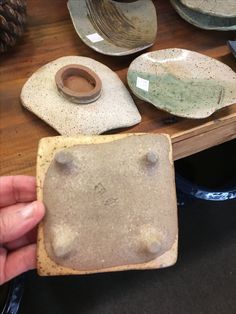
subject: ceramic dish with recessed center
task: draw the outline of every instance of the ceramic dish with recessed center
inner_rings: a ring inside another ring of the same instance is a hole
[[[197,27],[204,29],[212,30],[225,31],[229,31],[236,30],[236,17],[224,17],[214,16],[209,14],[205,14],[194,10],[184,5],[179,1],[181,0],[170,0],[173,6],[177,12],[183,19]]]
[[[77,1],[69,0],[67,4],[75,30],[84,43],[96,51],[106,55],[111,55],[118,56],[131,54],[147,48],[153,45],[156,39],[157,27],[157,19],[155,6],[151,0],[102,0],[98,1],[90,0],[83,0]]]
[[[196,11],[207,14],[220,17],[236,17],[236,1],[234,0],[209,0],[205,1],[201,0],[180,0],[181,3],[187,7]]]
[[[128,84],[135,95],[141,99],[151,103],[158,108],[180,117],[193,118],[204,118],[209,116],[214,112],[222,108],[230,105],[236,103],[236,74],[231,68],[217,60],[193,51],[174,48],[176,49],[167,49],[146,53],[135,59],[131,64],[128,71]]]

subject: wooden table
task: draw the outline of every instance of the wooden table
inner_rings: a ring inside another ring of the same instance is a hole
[[[115,57],[105,56],[94,51],[81,42],[75,31],[70,19],[65,0],[48,1],[44,0],[30,0],[28,4],[28,27],[23,38],[16,47],[0,58],[0,113],[1,117],[0,134],[0,160],[1,164],[0,175],[21,174],[35,175],[36,154],[39,139],[43,137],[58,135],[58,133],[34,115],[22,107],[19,98],[22,86],[33,72],[46,63],[64,55],[75,55],[88,56],[105,64],[117,73],[126,85],[127,68],[131,62],[139,54],[122,57]],[[164,132],[170,134],[172,138],[175,160],[192,154],[232,139],[236,137],[236,104],[222,110],[207,119],[201,120],[175,119],[170,115],[157,109],[153,106],[133,97],[142,116],[142,122],[138,125],[119,132]],[[235,39],[235,32],[218,32],[201,30],[187,23],[178,16],[167,0],[156,0],[159,27],[157,40],[155,44],[149,51],[167,48],[179,47],[197,51],[218,59],[229,65],[236,71],[236,60],[230,52],[226,44],[227,39]]]

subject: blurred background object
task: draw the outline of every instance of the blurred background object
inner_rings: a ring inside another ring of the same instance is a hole
[[[232,41],[234,40],[230,40],[227,42],[229,47],[231,50],[231,51],[236,58],[236,40]]]
[[[9,48],[15,45],[18,39],[23,33],[26,22],[26,0],[2,0],[0,3],[0,53],[6,52]]]

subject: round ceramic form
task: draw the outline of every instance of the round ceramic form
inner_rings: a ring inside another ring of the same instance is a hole
[[[102,83],[100,79],[96,73],[87,67],[74,64],[76,65],[68,65],[59,69],[55,76],[55,80],[58,90],[62,96],[68,99],[69,101],[80,104],[87,104],[92,102],[98,99],[101,95]]]
[[[236,1],[234,0],[180,0],[184,5],[191,9],[204,13],[215,16],[224,17],[236,17]]]
[[[220,108],[236,103],[236,73],[230,68],[224,64],[214,59],[193,51],[181,49],[165,49],[144,54],[135,59],[131,64],[128,71],[128,83],[131,89],[136,96],[146,101],[151,103],[158,108],[171,113],[177,116],[189,118],[203,118],[207,117]]]
[[[118,56],[131,54],[146,48],[152,46],[156,39],[157,27],[157,19],[155,7],[151,0],[122,1],[106,0],[101,0],[97,1],[91,0],[82,0],[76,1],[70,0],[67,5],[76,31],[79,36],[86,45],[97,51],[106,55],[111,55]]]
[[[133,126],[141,121],[141,117],[128,91],[116,73],[101,63],[87,57],[71,56],[67,56],[55,60],[43,66],[30,77],[23,87],[21,94],[21,100],[23,105],[54,128],[63,135],[92,134],[99,134],[112,129]],[[76,65],[82,65],[93,70],[100,79],[102,83],[101,97],[89,104],[76,104],[64,97],[58,92],[55,80],[55,76],[59,69],[71,64]]]
[[[214,16],[202,13],[189,8],[184,5],[179,1],[181,0],[170,0],[173,6],[180,16],[188,22],[200,28],[205,29],[212,30],[227,31],[236,30],[236,17],[231,18]]]

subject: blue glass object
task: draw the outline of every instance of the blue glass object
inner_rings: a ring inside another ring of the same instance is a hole
[[[231,50],[231,51],[236,58],[236,40],[234,41],[230,41],[230,40],[227,42],[229,47]]]
[[[8,295],[5,306],[1,314],[16,314],[18,311],[19,307],[22,297],[24,289],[24,275],[21,275],[13,280],[11,283]]]
[[[208,189],[204,187],[199,186],[186,179],[178,174],[176,174],[176,185],[178,200],[179,205],[183,205],[187,199],[191,199],[192,198],[204,200],[209,201],[224,201],[231,200],[236,198],[236,185],[231,187],[219,189],[219,190]]]

